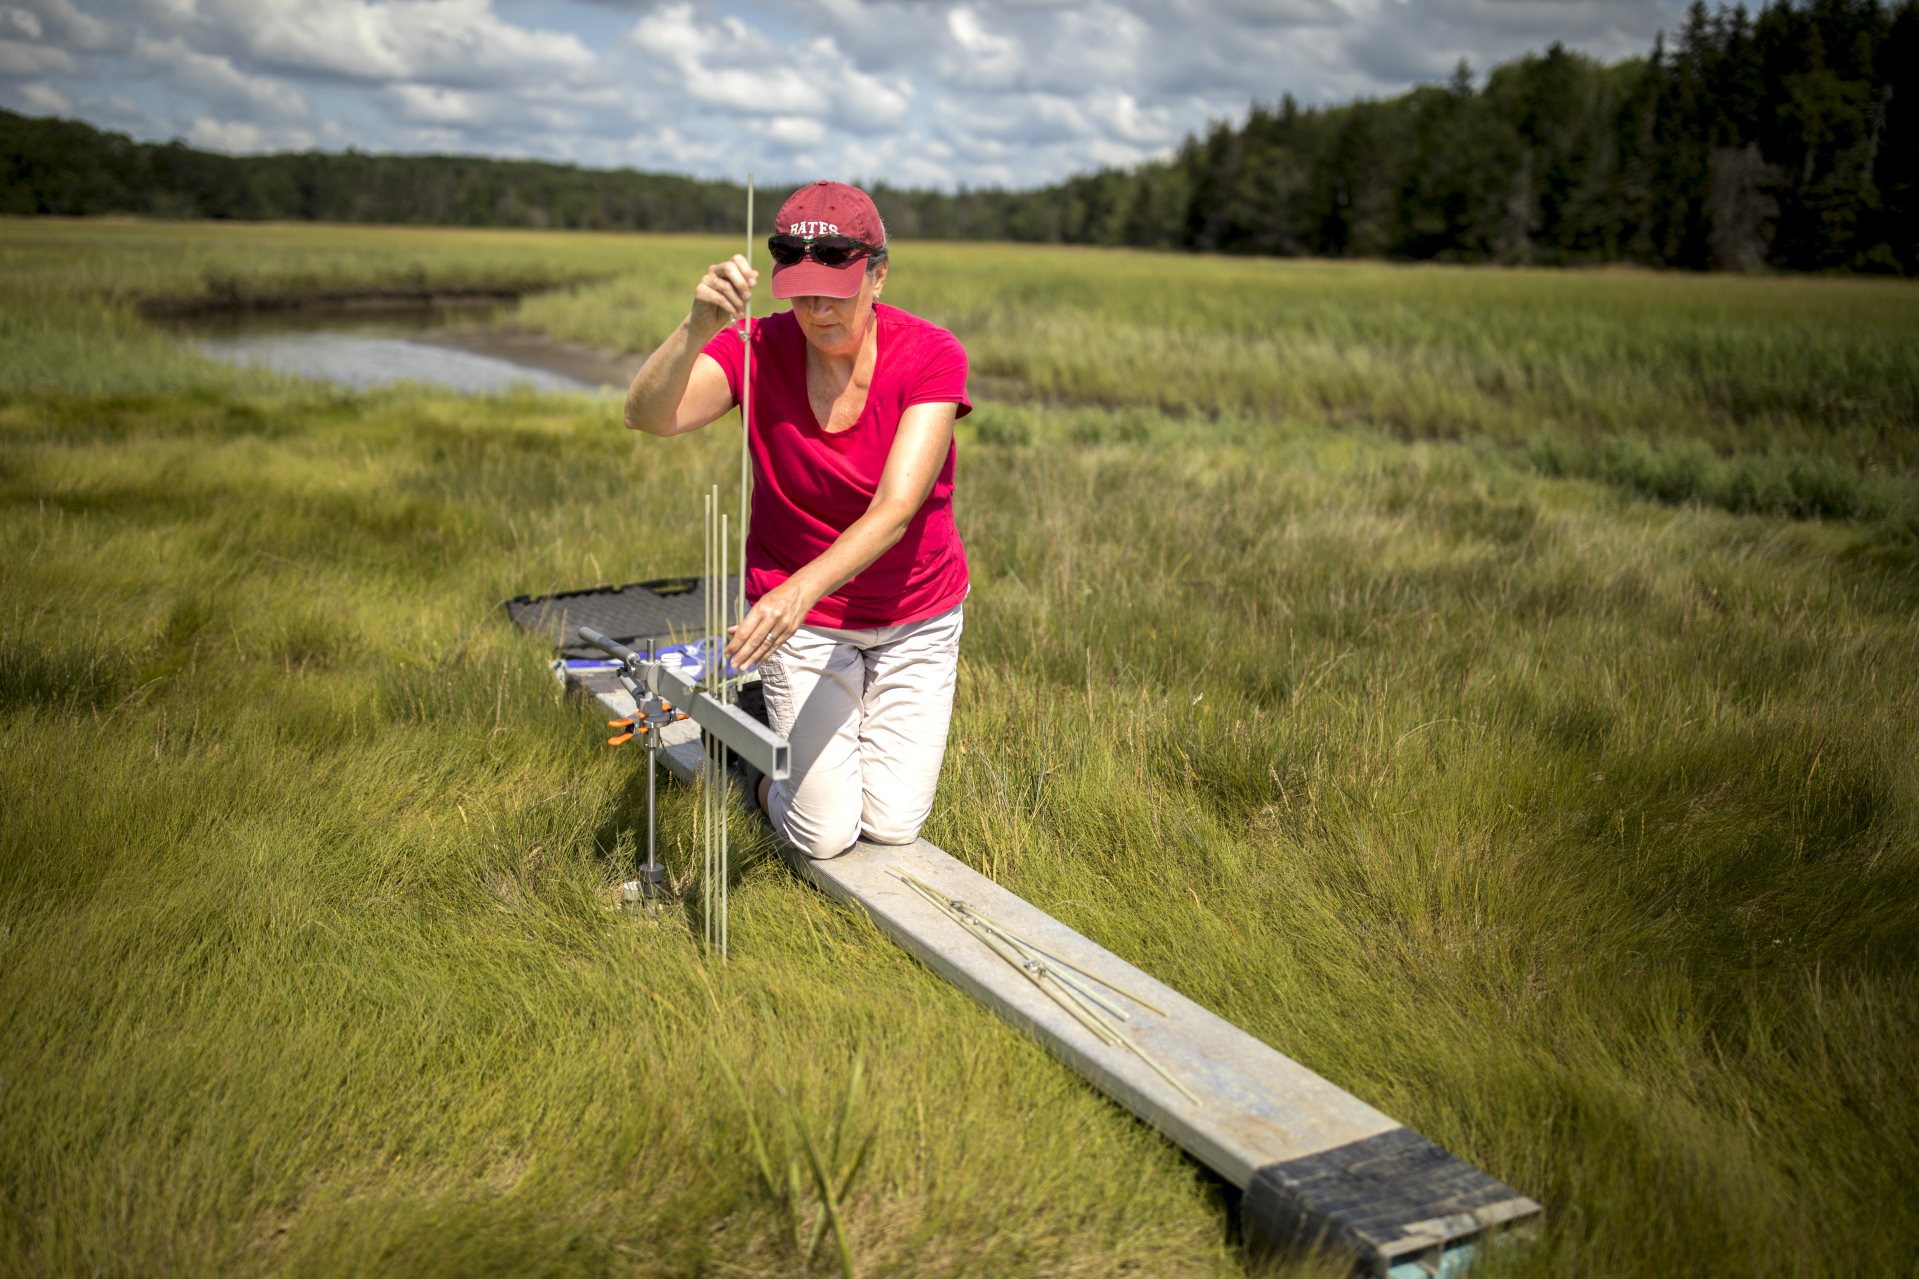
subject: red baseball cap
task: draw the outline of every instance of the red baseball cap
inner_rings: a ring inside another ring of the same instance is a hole
[[[776,235],[795,235],[809,239],[825,236],[844,236],[875,247],[885,247],[884,229],[873,201],[864,191],[844,183],[822,180],[796,190],[780,208],[773,227]],[[863,256],[836,268],[823,265],[808,256],[789,266],[775,266],[770,290],[774,298],[785,299],[797,296],[852,297],[858,295],[868,259]]]

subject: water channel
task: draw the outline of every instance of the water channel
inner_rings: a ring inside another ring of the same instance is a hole
[[[219,313],[169,321],[171,331],[200,351],[221,361],[362,388],[409,382],[442,387],[469,394],[497,394],[522,386],[543,391],[593,391],[601,387],[624,385],[621,363],[604,355],[526,334],[483,327],[502,312],[502,303],[484,304],[339,307]]]

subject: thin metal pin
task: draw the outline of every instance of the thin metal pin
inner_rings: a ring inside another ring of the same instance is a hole
[[[717,830],[716,811],[713,802],[717,769],[715,743],[712,733],[703,733],[705,764],[701,778],[702,798],[707,819],[706,868],[708,886],[705,926],[709,952],[717,946],[717,893]],[[713,637],[716,631],[716,595],[717,567],[713,552],[717,531],[718,512],[716,495],[709,485],[708,506],[712,514],[706,530],[707,539],[705,557],[706,580],[705,605],[705,641],[702,647],[704,681],[709,694],[717,691],[716,666],[713,653]]]
[[[716,737],[714,741],[714,755],[720,756],[720,769],[714,790],[714,808],[720,817],[720,958],[727,956],[727,912],[731,891],[727,836],[733,823],[733,812],[727,803],[727,763],[725,759],[725,743]],[[725,512],[720,517],[720,579],[722,583],[722,597],[716,601],[720,610],[720,634],[714,638],[715,661],[720,667],[720,691],[725,702],[725,600],[723,592],[725,581],[725,548],[728,542],[725,533]]]
[[[714,734],[706,734],[706,752],[713,765],[706,771],[706,809],[710,814],[708,829],[712,834],[712,875],[714,879],[712,898],[712,920],[707,924],[712,931],[712,946],[720,946],[720,897],[725,889],[720,872],[720,759],[725,748]],[[712,590],[705,592],[713,622],[706,650],[706,687],[717,695],[725,676],[725,664],[720,656],[720,597],[725,589],[720,581],[720,487],[715,483],[711,490],[714,507],[714,525],[712,535]]]
[[[974,912],[984,925],[998,932],[1019,946],[1046,958],[1054,965],[1102,986],[1147,1010],[1163,1017],[1167,1015],[1165,1011],[1127,989],[1117,985],[1049,950],[1019,933],[979,916]],[[973,911],[969,905],[959,902],[960,909]]]
[[[646,866],[642,873],[647,878],[643,890],[647,914],[651,917],[657,912],[656,896],[657,881],[651,878],[654,867],[658,865],[656,858],[656,788],[658,733],[657,728],[643,744],[647,760],[647,857]]]
[[[702,837],[702,918],[704,938],[709,950],[713,942],[713,882],[712,878],[713,840],[710,797],[712,769],[702,768],[700,806]],[[713,510],[711,492],[703,495],[703,548],[702,565],[703,609],[701,626],[703,675],[710,681],[710,645],[712,597],[711,587]],[[711,751],[710,735],[701,730],[703,754],[710,766]]]
[[[740,513],[738,529],[741,549],[739,558],[740,580],[737,596],[736,619],[743,618],[746,611],[744,585],[751,477],[750,471],[752,326],[750,294],[746,303],[742,381],[740,487]],[[748,265],[751,270],[754,252],[754,175],[749,169],[746,187],[747,209],[745,246]]]

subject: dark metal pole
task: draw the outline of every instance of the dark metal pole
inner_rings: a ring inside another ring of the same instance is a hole
[[[654,724],[646,739],[647,775],[646,815],[647,821],[647,858],[641,874],[646,909],[649,915],[655,912],[662,870],[656,856],[656,789],[657,753],[661,747],[661,724]]]

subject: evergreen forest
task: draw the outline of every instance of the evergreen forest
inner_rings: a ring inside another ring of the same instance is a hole
[[[1253,106],[1242,122],[1216,122],[1163,161],[1078,175],[1039,190],[903,190],[871,183],[894,234],[909,238],[990,239],[1278,255],[1547,264],[1624,262],[1689,269],[1842,271],[1919,275],[1919,0],[1776,0],[1757,11],[1694,4],[1682,29],[1640,57],[1608,66],[1556,44],[1478,75],[1463,62],[1448,83],[1328,108],[1301,108],[1290,95]],[[147,216],[678,231],[730,231],[742,200],[737,184],[676,176],[477,157],[314,153],[230,156],[173,143],[146,144],[78,122],[0,113],[0,215],[143,214]]]

